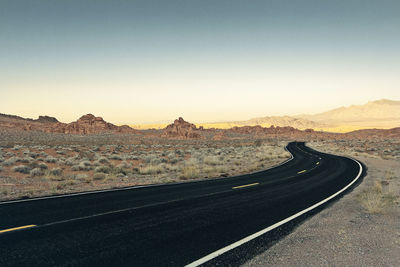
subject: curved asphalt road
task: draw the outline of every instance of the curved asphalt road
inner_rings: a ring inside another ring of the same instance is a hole
[[[228,246],[257,232],[261,235],[266,228],[306,209],[328,198],[347,187],[361,177],[363,172],[361,164],[351,159],[317,152],[307,147],[303,143],[293,142],[286,147],[294,157],[284,164],[268,170],[241,176],[194,182],[80,194],[64,197],[55,197],[31,200],[0,203],[0,266],[106,265],[147,266],[179,266],[203,263],[221,253],[221,249],[230,250]],[[11,230],[21,226],[27,228]]]

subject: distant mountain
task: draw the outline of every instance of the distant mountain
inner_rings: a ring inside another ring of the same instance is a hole
[[[318,123],[314,121],[308,119],[291,117],[289,116],[268,116],[264,117],[255,118],[245,121],[237,122],[238,124],[247,125],[252,126],[250,125],[273,126],[271,125],[282,127],[291,127],[301,129],[314,128],[318,128],[326,126],[329,126],[324,123]]]
[[[196,124],[208,128],[220,128],[225,129],[234,127],[251,126],[259,125],[263,127],[277,126],[282,127],[293,127],[301,130],[310,129],[334,132],[348,132],[361,129],[381,128],[386,129],[392,128],[400,126],[400,101],[381,99],[383,100],[371,101],[364,105],[355,105],[348,107],[342,107],[325,112],[312,115],[305,114],[294,116],[268,116],[242,121],[211,123],[204,123]]]
[[[316,122],[306,119],[287,116],[267,116],[263,117],[255,118],[243,121],[224,122],[214,123],[201,123],[197,124],[206,128],[216,128],[225,129],[235,127],[250,126],[254,126],[258,125],[264,127],[276,126],[283,127],[291,127],[303,130],[306,129],[318,129],[331,126],[327,124],[320,122]]]
[[[400,101],[396,101],[384,99],[381,100],[371,101],[366,104],[362,105],[354,105],[347,107],[342,107],[325,112],[317,114],[311,115],[303,115],[295,116],[298,118],[311,120],[317,122],[322,122],[330,124],[341,124],[351,122],[370,122],[370,123],[382,121],[400,121]]]

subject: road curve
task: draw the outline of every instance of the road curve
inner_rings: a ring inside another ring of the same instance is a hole
[[[338,197],[357,183],[366,171],[358,161],[348,158],[323,153],[310,149],[300,142],[292,142],[287,145],[287,150],[293,155],[292,159],[277,167],[263,171],[240,176],[193,182],[105,191],[19,201],[0,202],[0,266],[106,265],[143,266],[195,266],[221,258],[220,254],[227,255],[235,249],[251,250],[249,241],[258,238],[288,222],[300,217]]]

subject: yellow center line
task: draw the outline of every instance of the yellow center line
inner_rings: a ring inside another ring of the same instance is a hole
[[[253,183],[251,184],[244,185],[233,187],[231,188],[233,189],[237,189],[247,187],[258,185],[260,183]]]
[[[29,228],[35,227],[38,225],[25,225],[27,226],[23,226],[12,228],[1,230],[0,229],[0,233],[3,233],[17,230]]]
[[[303,170],[296,173],[300,174],[306,172],[308,170]]]

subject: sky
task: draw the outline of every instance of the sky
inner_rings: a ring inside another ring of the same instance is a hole
[[[140,1],[64,0],[0,0],[0,112],[34,118],[40,115],[56,116],[62,122],[72,122],[84,114],[91,113],[115,124],[131,124],[169,122],[180,116],[191,122],[210,122],[248,119],[253,117],[321,112],[341,106],[360,104],[384,98],[400,101],[400,0],[328,0],[273,0],[269,1],[247,0],[180,0]]]

